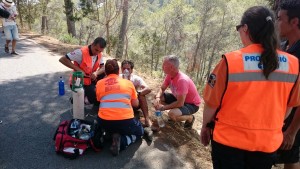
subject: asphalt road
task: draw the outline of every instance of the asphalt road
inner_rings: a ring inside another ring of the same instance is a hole
[[[182,168],[202,168],[191,163],[186,162],[184,158],[177,155],[176,150],[170,144],[163,142],[159,136],[155,136],[153,143],[148,143],[144,140],[132,145],[118,156],[114,157],[110,154],[108,146],[98,153],[91,150],[85,152],[85,154],[74,160],[70,160],[56,154],[54,150],[54,142],[52,139],[54,133],[58,125],[62,120],[71,119],[70,106],[68,98],[72,95],[66,84],[66,94],[63,96],[58,96],[58,80],[61,75],[67,82],[70,70],[65,67],[58,62],[59,56],[53,53],[49,53],[47,49],[27,39],[22,39],[18,42],[17,47],[18,56],[7,54],[4,51],[4,38],[1,33],[0,44],[0,118],[3,122],[0,125],[0,168],[3,169],[89,169],[97,168],[108,169],[136,169],[147,168],[151,169]]]

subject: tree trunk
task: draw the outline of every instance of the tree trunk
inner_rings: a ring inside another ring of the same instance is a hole
[[[83,40],[84,28],[83,22],[81,19],[81,25],[80,26],[78,40],[79,38],[79,44],[77,45],[81,45]]]
[[[41,1],[42,5],[42,18],[41,29],[41,33],[43,34],[48,33],[48,25],[47,10],[47,6],[49,2],[49,0],[43,0],[45,1]]]
[[[71,0],[64,0],[65,5],[64,8],[65,6],[65,11],[67,23],[68,33],[72,35],[74,37],[76,36],[75,21],[74,22],[73,9],[73,4]]]
[[[122,59],[124,48],[124,41],[126,33],[127,24],[128,20],[128,2],[129,4],[128,0],[124,0],[123,7],[123,15],[122,22],[120,30],[118,45],[116,53],[116,58],[118,59]]]
[[[110,36],[109,27],[109,23],[108,21],[105,25],[106,29],[107,44],[106,51],[108,55],[109,53],[109,56],[111,51]]]
[[[21,29],[22,28],[24,28],[23,19],[22,18],[23,14],[21,9],[19,8],[21,8],[20,5],[20,0],[17,0],[15,1],[17,5],[18,16],[20,20]]]
[[[47,21],[47,16],[42,16],[42,20],[41,31],[42,34],[46,34],[44,33],[48,31],[48,27],[47,24],[48,26]]]

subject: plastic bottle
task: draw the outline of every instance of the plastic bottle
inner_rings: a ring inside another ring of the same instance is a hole
[[[164,127],[165,125],[164,121],[162,117],[162,112],[160,110],[156,110],[155,114],[156,116],[157,122],[160,128]]]
[[[65,92],[64,82],[61,76],[60,79],[58,83],[59,89],[59,95],[62,96],[66,93]]]
[[[129,71],[127,69],[125,69],[123,75],[124,75],[124,79],[130,80],[129,79],[130,74]]]

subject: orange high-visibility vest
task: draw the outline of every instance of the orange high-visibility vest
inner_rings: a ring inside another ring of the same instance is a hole
[[[100,101],[98,115],[101,119],[108,120],[121,120],[134,118],[133,108],[132,108],[131,104],[131,100],[133,99],[137,99],[137,96],[135,88],[132,82],[128,80],[120,78],[118,75],[114,74],[110,74],[105,78],[97,82],[96,88],[96,92],[97,100]]]
[[[224,145],[244,150],[252,151],[273,152],[277,150],[283,141],[283,137],[282,128],[285,115],[290,94],[295,83],[298,77],[299,67],[297,58],[287,53],[281,51],[277,51],[280,63],[279,68],[270,74],[267,81],[261,70],[262,65],[259,65],[260,56],[263,50],[260,44],[254,44],[240,50],[225,54],[228,66],[228,81],[227,88],[223,97],[220,110],[217,114],[215,127],[213,133],[213,140]]]
[[[100,52],[97,56],[97,59],[93,67],[92,66],[92,58],[89,52],[89,50],[88,46],[85,46],[81,48],[82,54],[82,61],[80,65],[75,61],[74,62],[75,65],[80,67],[81,70],[83,70],[86,76],[84,78],[84,85],[90,85],[91,83],[91,77],[90,77],[93,72],[97,71],[97,70],[99,67],[100,62],[102,55]],[[72,73],[70,76],[70,85],[72,82]]]

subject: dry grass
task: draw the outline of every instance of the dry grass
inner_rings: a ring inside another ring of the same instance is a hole
[[[21,34],[21,39],[30,39],[35,41],[41,45],[49,49],[49,52],[57,53],[63,55],[64,55],[67,53],[79,48],[81,46],[77,45],[72,45],[63,43],[56,39],[52,37],[44,35],[38,34],[31,32],[22,30],[20,34]]]

